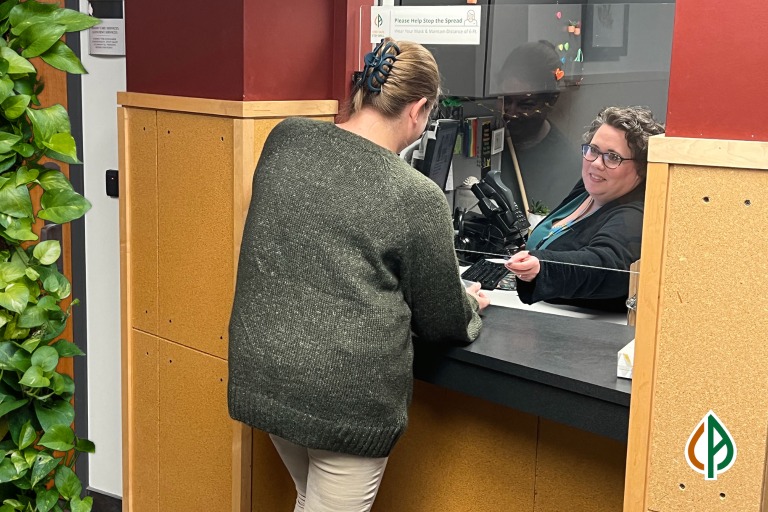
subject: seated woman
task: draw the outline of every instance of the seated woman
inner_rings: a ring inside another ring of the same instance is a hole
[[[517,276],[517,287],[520,300],[529,304],[541,301],[570,304],[601,309],[624,310],[628,293],[629,273],[606,269],[628,270],[631,263],[640,258],[644,198],[649,136],[664,133],[664,127],[654,119],[650,110],[640,107],[606,107],[592,122],[584,137],[582,177],[570,193],[530,234],[524,251],[518,252],[508,260],[505,266]]]

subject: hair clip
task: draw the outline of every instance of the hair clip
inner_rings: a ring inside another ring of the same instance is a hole
[[[367,77],[365,84],[371,92],[381,93],[381,86],[387,79],[392,67],[397,59],[400,49],[394,42],[382,40],[374,49],[373,51],[365,55],[364,60],[365,66],[362,72],[362,77],[358,86],[362,86],[362,81]],[[380,86],[375,86],[373,82],[374,77]],[[388,53],[392,50],[397,53]]]

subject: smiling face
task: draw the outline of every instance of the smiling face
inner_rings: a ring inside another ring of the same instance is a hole
[[[630,160],[623,160],[617,168],[611,169],[605,166],[602,158],[598,157],[595,161],[590,162],[585,159],[582,163],[582,177],[587,191],[597,204],[601,206],[628,193],[641,183],[642,179],[638,174],[636,163]],[[590,143],[595,148],[602,153],[613,152],[624,158],[633,158],[625,137],[625,132],[609,125],[603,124],[596,131]]]

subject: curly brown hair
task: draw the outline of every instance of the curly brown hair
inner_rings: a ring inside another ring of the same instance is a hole
[[[640,106],[629,106],[625,107],[615,106],[609,106],[600,111],[587,128],[583,138],[585,143],[590,143],[596,131],[604,124],[608,125],[625,132],[625,136],[631,153],[631,157],[635,161],[638,174],[641,178],[645,178],[647,167],[648,141],[650,136],[665,133],[664,125],[655,120],[652,112],[648,108]]]

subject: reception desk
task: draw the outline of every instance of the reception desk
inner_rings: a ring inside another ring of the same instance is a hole
[[[630,389],[630,381],[616,378],[617,352],[634,337],[634,328],[616,323],[622,315],[604,315],[546,305],[525,306],[511,293],[493,292],[495,302],[514,307],[491,306],[484,311],[484,328],[478,340],[466,347],[436,349],[416,344],[414,393],[408,429],[393,451],[373,510],[380,512],[484,511],[587,512],[622,510]],[[267,436],[260,432],[252,432],[252,511],[290,510],[293,487]]]
[[[123,509],[127,512],[199,511],[276,512],[292,510],[293,485],[267,436],[229,419],[226,398],[228,324],[240,236],[250,194],[250,180],[265,137],[280,118],[300,114],[330,120],[337,106],[326,102],[248,103],[123,94],[119,111],[121,155],[121,259],[123,403]],[[590,313],[519,304],[514,294],[494,295],[480,338],[469,347],[416,351],[413,401],[408,429],[393,451],[374,510],[379,512],[526,511],[621,511],[625,470],[629,383],[615,379],[616,352],[633,337],[632,328],[602,321]]]
[[[634,337],[634,328],[625,325],[495,306],[490,306],[484,313],[484,329],[478,340],[470,346],[438,352],[418,347],[414,370],[418,379],[453,390],[624,442],[627,438],[630,396],[630,380],[616,378],[617,352]]]

